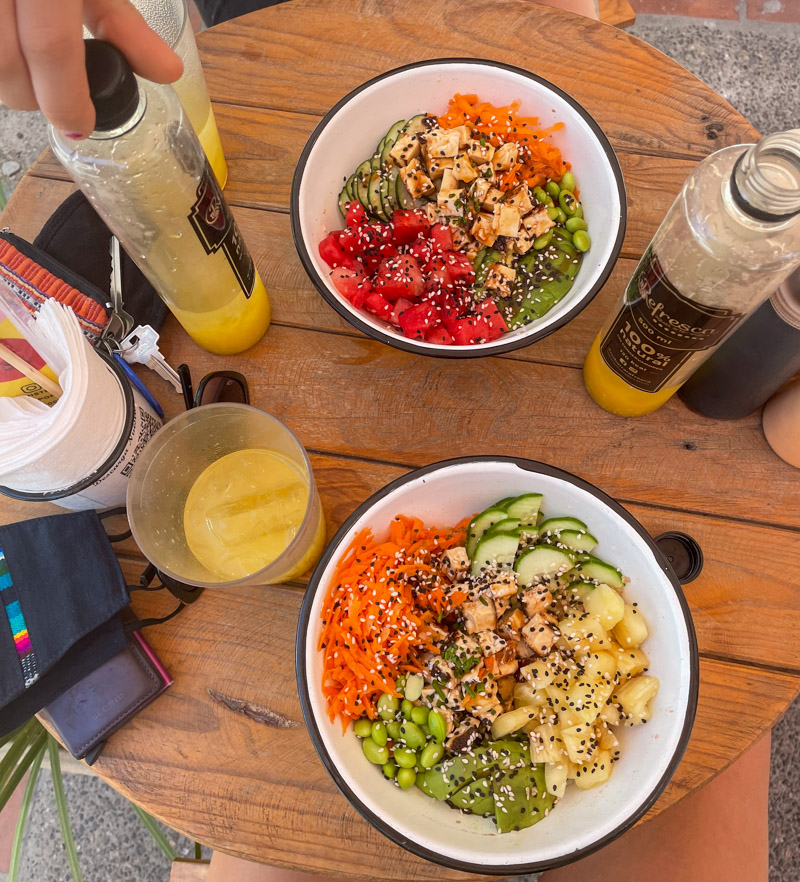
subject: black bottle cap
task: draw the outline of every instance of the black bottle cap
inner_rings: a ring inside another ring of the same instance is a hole
[[[656,544],[671,566],[681,584],[687,584],[698,577],[703,567],[703,556],[702,549],[694,538],[682,532],[673,531],[663,533],[655,538]]]
[[[139,93],[137,81],[129,64],[119,49],[105,41],[88,38],[85,42],[86,68],[91,98],[96,112],[95,131],[110,131],[122,125],[134,115],[139,105]]]

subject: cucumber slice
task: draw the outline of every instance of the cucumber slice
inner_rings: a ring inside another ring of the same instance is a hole
[[[338,204],[340,213],[342,217],[346,219],[346,211],[347,205],[351,200],[349,195],[345,186],[340,193],[338,199]]]
[[[550,518],[543,521],[539,524],[540,533],[543,534],[547,532],[552,533],[558,533],[564,530],[569,530],[581,532],[587,532],[587,525],[575,517],[566,517]]]
[[[426,114],[418,114],[407,121],[401,132],[402,135],[416,135],[424,130],[423,121],[425,118]]]
[[[358,200],[355,191],[355,176],[351,175],[348,179],[345,185],[345,189],[350,200]]]
[[[389,174],[388,170],[385,166],[381,174],[381,178],[379,188],[379,192],[383,214],[387,221],[391,221],[393,208],[390,198],[390,191],[394,191],[395,185]]]
[[[519,540],[516,535],[504,533],[489,536],[485,535],[478,542],[472,557],[471,576],[480,576],[484,569],[512,569],[519,545]]]
[[[582,531],[562,530],[558,535],[558,541],[571,549],[581,552],[591,552],[598,543],[597,539],[590,533]]]
[[[355,171],[353,188],[354,194],[365,210],[369,213],[371,209],[368,196],[368,188],[369,178],[371,171],[371,164],[369,160],[364,160]]]
[[[386,210],[386,201],[388,201],[389,209],[389,215],[399,207],[397,196],[397,183],[399,179],[399,172],[397,166],[392,166],[388,174],[387,198],[384,202],[384,207]]]
[[[493,535],[500,533],[511,533],[517,536],[517,530],[521,524],[520,520],[517,518],[504,518],[487,530],[484,536]]]
[[[499,521],[507,517],[506,512],[501,509],[489,508],[475,517],[469,525],[467,533],[466,549],[469,556],[472,557],[476,546],[487,530]]]
[[[400,209],[407,210],[413,209],[415,204],[413,199],[408,192],[398,172],[396,180],[396,197],[398,206]]]
[[[543,497],[542,494],[534,493],[520,495],[505,507],[509,517],[518,517],[523,523],[530,524],[536,523],[536,520]]]
[[[372,158],[370,165],[370,171],[368,187],[368,200],[370,207],[370,211],[377,217],[382,220],[387,220],[383,210],[380,194],[380,188],[382,179],[380,171],[380,157],[377,155]]]
[[[377,155],[381,155],[383,149],[385,145],[387,136],[384,136],[379,142],[377,146],[375,151]]]
[[[607,584],[619,590],[623,589],[624,583],[621,571],[600,559],[587,554],[581,560],[576,568],[576,572],[582,580],[589,580]]]
[[[391,126],[385,137],[383,146],[380,152],[381,157],[381,161],[385,166],[393,162],[389,155],[404,128],[406,124],[406,120],[400,120]]]
[[[495,508],[504,509],[512,502],[518,498],[517,496],[509,496],[500,500],[491,507]],[[477,271],[480,261],[483,259],[486,249],[481,249],[481,250],[476,257],[472,267]]]
[[[551,546],[541,545],[524,552],[518,559],[514,567],[520,586],[530,586],[543,579],[547,579],[572,569],[574,562],[571,556],[566,552]]]

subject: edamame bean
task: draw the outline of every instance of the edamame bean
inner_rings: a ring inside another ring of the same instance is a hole
[[[385,746],[388,740],[388,732],[385,723],[378,721],[372,723],[371,732],[371,736],[373,741],[379,746]]]
[[[564,189],[573,192],[575,188],[576,184],[575,178],[572,172],[568,171],[563,175],[560,183],[561,189]]]
[[[431,735],[436,743],[443,743],[447,734],[447,726],[445,718],[436,710],[430,712],[428,719],[428,725]]]
[[[372,728],[372,722],[368,719],[359,719],[354,724],[353,728],[356,735],[361,738],[368,738],[371,736]]]
[[[393,779],[396,777],[398,770],[396,766],[391,760],[383,764],[382,769],[383,775],[388,779]]]
[[[410,748],[415,749],[421,748],[425,745],[426,739],[424,734],[417,724],[411,721],[406,721],[401,724],[401,738]]]
[[[402,674],[397,678],[396,683],[396,687],[397,691],[403,695],[406,681],[406,675]]]
[[[379,715],[385,721],[393,720],[400,705],[400,700],[396,697],[387,693],[383,693],[379,698],[377,704]]]
[[[583,218],[583,215],[582,206],[580,202],[578,202],[574,217],[581,218]]]
[[[543,188],[538,186],[534,188],[533,193],[539,203],[546,204],[548,200],[548,195]]]
[[[416,782],[416,774],[413,769],[407,768],[402,768],[398,771],[397,778],[397,782],[401,789],[407,790],[414,786]]]
[[[579,230],[588,230],[588,224],[583,218],[573,217],[566,220],[566,229],[573,233]]]
[[[378,745],[372,738],[365,738],[362,742],[362,751],[370,763],[383,766],[389,759],[389,752],[387,747]]]
[[[427,723],[429,712],[428,708],[421,706],[415,706],[412,711],[411,718],[419,727]]]
[[[401,723],[398,721],[390,721],[386,723],[386,728],[388,733],[392,740],[396,741],[401,739]]]
[[[568,220],[567,216],[565,212],[560,208],[559,208],[557,212],[556,219],[558,223],[563,224]]]
[[[561,189],[561,188],[557,182],[553,181],[546,182],[545,188],[546,192],[550,195],[555,199],[558,199]]]
[[[546,210],[548,215],[551,220],[556,221],[558,220],[559,214],[563,213],[560,208],[555,208],[553,205],[552,207],[548,206]]]
[[[558,199],[559,205],[569,218],[575,215],[579,204],[573,193],[567,190],[562,190]]]
[[[534,239],[533,246],[534,250],[541,251],[549,245],[553,237],[553,233],[552,229]]]
[[[406,747],[396,747],[394,750],[394,762],[401,768],[413,768],[417,765],[418,759],[416,751]]]
[[[401,706],[401,713],[406,719],[410,719],[414,708],[413,702],[407,699],[403,699]]]
[[[420,726],[420,727],[426,737],[426,739],[430,736],[430,732],[429,728],[427,724],[424,724]]]
[[[576,249],[582,252],[588,251],[591,246],[591,240],[589,234],[584,230],[577,230],[573,237],[573,243]]]
[[[435,742],[427,744],[425,748],[421,752],[419,760],[420,764],[423,768],[430,769],[441,759],[444,754],[444,746]]]

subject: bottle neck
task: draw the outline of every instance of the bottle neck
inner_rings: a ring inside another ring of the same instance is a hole
[[[141,121],[144,116],[147,106],[147,95],[140,81],[138,88],[139,100],[135,111],[127,120],[112,130],[96,130],[91,133],[88,139],[99,141],[115,139],[124,135],[133,130]]]
[[[742,154],[734,167],[730,182],[731,196],[737,207],[751,218],[767,223],[783,223],[800,214],[800,129],[768,135]]]

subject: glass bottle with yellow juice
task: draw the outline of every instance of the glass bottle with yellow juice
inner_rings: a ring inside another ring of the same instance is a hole
[[[727,336],[800,264],[800,129],[765,137],[757,144],[728,147],[711,155],[695,167],[637,267],[618,305],[591,346],[584,365],[584,382],[592,398],[609,412],[625,416],[639,416],[653,411],[665,403]]]
[[[190,336],[202,347],[217,354],[233,354],[249,348],[263,336],[271,320],[268,295],[203,150],[173,89],[135,78],[122,54],[107,42],[86,40],[88,82],[97,114],[96,130],[88,138],[74,143],[51,127],[50,134],[52,149]]]

